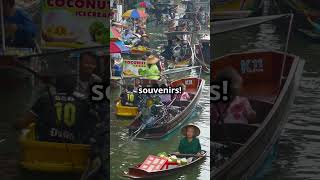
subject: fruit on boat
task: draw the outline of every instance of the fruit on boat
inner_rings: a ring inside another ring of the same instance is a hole
[[[180,158],[180,165],[184,165],[188,164],[188,162],[186,158],[182,158],[181,160]]]
[[[130,50],[139,51],[148,51],[149,49],[143,46],[139,46],[135,47],[131,47],[133,48]]]
[[[169,157],[169,160],[171,160],[171,162],[177,162],[178,158],[174,155],[173,155]]]

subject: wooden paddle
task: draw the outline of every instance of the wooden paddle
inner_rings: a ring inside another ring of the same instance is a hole
[[[143,123],[134,133],[134,136],[129,137],[129,140],[125,143],[119,146],[119,148],[120,148],[125,145],[129,144],[131,142],[136,138],[137,138],[138,135],[146,128],[147,124]],[[139,114],[135,117],[134,121],[139,118],[142,114],[140,111]],[[175,97],[172,102],[168,105],[165,107],[167,108],[173,104],[173,103],[176,99],[176,97]],[[156,123],[161,119],[163,118],[159,118],[155,123]]]
[[[191,157],[211,157],[208,155],[204,155],[190,154],[185,154],[184,154],[173,153],[169,155],[173,155],[180,156]]]

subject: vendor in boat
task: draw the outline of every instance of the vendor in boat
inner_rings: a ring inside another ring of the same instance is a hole
[[[134,44],[135,47],[140,46],[149,47],[149,36],[147,34],[143,34],[140,39],[141,40],[137,41],[135,45]]]
[[[99,76],[95,74],[95,71],[97,67],[97,58],[95,54],[91,52],[85,52],[80,55],[80,65],[79,80],[77,86],[77,90],[83,94],[84,94],[87,96],[89,96],[90,90],[90,86],[94,83],[99,82],[103,81],[102,80]]]
[[[179,37],[176,37],[173,41],[172,49],[173,53],[172,59],[176,62],[178,62],[182,60],[181,51],[181,41]]]
[[[175,20],[170,20],[168,24],[168,31],[171,32],[176,31],[176,27]]]
[[[223,121],[226,123],[238,123],[243,124],[254,123],[256,117],[256,113],[253,109],[248,99],[240,95],[241,90],[242,86],[242,78],[236,70],[230,67],[228,67],[218,72],[215,80],[222,83],[223,80],[229,80],[231,83],[231,92],[230,96],[231,100],[225,103],[221,102],[216,104],[212,109],[211,113],[213,116],[214,123],[219,124]]]
[[[122,58],[120,53],[118,54],[111,54],[111,59],[113,64],[113,68],[112,70],[113,72],[112,71],[113,76],[120,77],[122,76],[123,69],[122,64]]]
[[[133,30],[127,29],[125,30],[124,31],[122,35],[122,39],[123,39],[125,43],[130,44],[131,39],[136,37],[134,35],[132,31]]]
[[[40,97],[33,106],[32,109],[25,114],[22,119],[15,124],[16,129],[20,130],[28,127],[31,123],[35,123],[37,127],[35,127],[37,139],[41,141],[87,144],[99,119],[97,115],[90,105],[89,102],[84,95],[76,91],[76,73],[67,65],[62,65],[58,71],[51,75],[46,76],[52,79],[55,79],[56,83],[55,82],[56,91],[53,95],[47,94]]]
[[[168,42],[169,43],[165,46],[164,50],[161,54],[161,56],[162,56],[166,59],[170,60],[172,58],[173,54],[173,48],[172,50],[173,44],[173,40],[169,39]]]
[[[179,30],[179,31],[188,32],[188,26],[187,22],[184,22],[184,23],[180,25]]]
[[[4,13],[5,29],[6,41],[7,45],[17,47],[24,47],[31,48],[35,47],[34,40],[34,39],[36,35],[36,27],[34,23],[32,21],[31,17],[28,15],[23,10],[15,8],[15,0],[4,0],[3,3]]]
[[[187,40],[183,40],[182,42],[181,49],[181,55],[182,57],[186,57],[188,55],[192,54],[190,46],[188,41]]]
[[[136,33],[142,36],[142,35],[146,34],[145,27],[144,25],[138,25],[136,31]]]
[[[181,129],[181,132],[184,137],[180,140],[180,144],[179,145],[177,154],[194,154],[201,155],[201,145],[199,139],[196,137],[200,135],[200,130],[196,125],[192,124],[188,124]]]
[[[159,80],[160,78],[161,73],[160,69],[161,69],[159,60],[160,60],[159,58],[153,55],[150,55],[146,60],[147,67],[145,69],[141,69],[140,72],[141,75],[149,79]]]
[[[172,6],[169,10],[169,14],[171,19],[175,19],[176,14],[178,10],[178,5],[176,4],[174,4],[173,7]]]
[[[135,106],[136,98],[135,94],[133,90],[133,88],[129,88],[124,90],[123,91],[120,96],[121,104],[125,106]]]

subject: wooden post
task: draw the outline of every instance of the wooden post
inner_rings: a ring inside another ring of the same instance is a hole
[[[0,8],[1,14],[0,13],[1,19],[1,24],[2,40],[2,49],[4,55],[5,53],[6,48],[5,37],[5,26],[4,17],[4,13],[3,0],[0,0],[0,6],[1,10]]]

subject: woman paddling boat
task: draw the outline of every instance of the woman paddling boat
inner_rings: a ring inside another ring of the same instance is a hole
[[[180,143],[178,149],[177,155],[182,154],[194,154],[201,155],[201,147],[199,139],[196,137],[200,135],[200,130],[196,125],[192,124],[188,124],[181,129],[181,133],[183,134],[184,138],[180,140]]]

